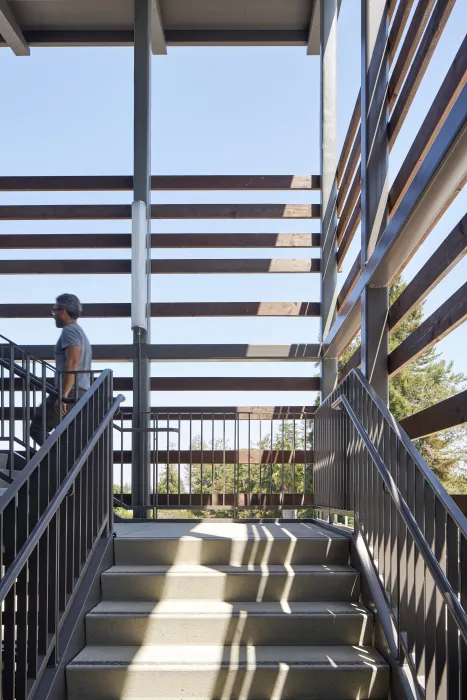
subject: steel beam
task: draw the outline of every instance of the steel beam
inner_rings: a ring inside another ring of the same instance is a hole
[[[159,0],[151,0],[151,41],[152,53],[155,55],[167,55],[167,47]]]
[[[322,228],[321,295],[321,338],[325,338],[335,318],[337,299],[337,166],[338,162],[337,149],[337,36],[338,0],[320,0],[321,44],[321,130]],[[334,389],[337,379],[337,359],[328,358],[322,364],[322,400]]]
[[[466,180],[465,165],[467,158],[467,85],[460,94],[396,211],[377,244],[372,256],[340,310],[337,318],[324,342],[323,357],[338,357],[355,335],[360,325],[359,304],[364,287],[369,284],[373,286],[389,286],[399,274],[455,197],[461,190]]]
[[[150,212],[151,174],[151,46],[152,0],[135,0],[134,9],[134,194],[134,201],[144,202]],[[146,273],[148,289],[147,330],[135,329],[133,340],[136,356],[133,361],[133,379],[134,399],[133,427],[139,429],[147,427],[150,398],[150,370],[148,352],[150,321],[150,261],[151,249],[149,216],[147,231],[147,255],[148,265]],[[134,506],[134,517],[145,517],[146,512],[137,506],[148,502],[150,486],[149,433],[140,430],[133,437],[132,486],[132,502]]]
[[[30,49],[18,23],[7,1],[8,0],[0,0],[0,34],[6,43],[17,56],[30,56]]]
[[[388,112],[387,99],[388,67],[388,13],[386,0],[362,0],[361,118],[361,269],[364,270],[387,223],[388,183],[388,157],[389,153],[387,131]],[[388,325],[387,320],[389,304],[388,288],[379,288],[369,284],[364,287],[361,301],[362,363],[362,372],[385,403],[389,401],[388,350]]]

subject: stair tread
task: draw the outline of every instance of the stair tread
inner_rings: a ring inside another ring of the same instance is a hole
[[[227,574],[232,575],[251,573],[274,575],[279,574],[296,575],[313,573],[333,575],[343,573],[358,573],[351,565],[333,565],[324,564],[294,565],[265,564],[255,565],[213,565],[185,564],[163,565],[141,565],[129,564],[113,566],[106,571],[103,576],[134,574],[149,574],[171,576],[186,574],[193,576],[218,576]]]
[[[293,616],[324,616],[328,617],[343,616],[371,616],[370,612],[360,603],[330,601],[326,602],[315,601],[309,602],[227,602],[211,600],[176,600],[164,600],[156,603],[144,601],[108,601],[100,603],[87,614],[91,616],[139,616],[162,617],[232,617],[245,613],[251,616],[281,616],[289,618]]]
[[[139,524],[117,523],[115,527],[117,539],[152,539],[157,541],[164,540],[228,540],[243,541],[286,540],[293,541],[298,539],[323,540],[337,540],[348,539],[345,534],[334,533],[327,529],[311,523],[172,523],[145,523]]]
[[[248,666],[255,667],[285,664],[291,667],[317,667],[334,669],[356,667],[386,668],[387,664],[381,656],[373,647],[343,646],[250,646],[231,647],[200,645],[185,646],[181,645],[146,645],[141,647],[133,646],[87,646],[70,664],[68,668],[94,666],[130,666],[136,670],[151,667],[163,666],[167,668],[173,667],[174,671],[191,666],[216,667]]]

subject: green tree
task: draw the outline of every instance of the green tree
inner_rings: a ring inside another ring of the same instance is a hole
[[[406,417],[431,406],[461,391],[467,378],[461,373],[454,371],[452,362],[446,362],[432,347],[397,373],[390,381],[389,408],[399,422]],[[433,435],[414,441],[416,446],[447,490],[452,493],[467,493],[467,479],[459,473],[458,466],[467,460],[466,432],[465,428],[457,428]],[[391,351],[401,343],[423,322],[423,303],[412,311],[396,330],[390,332],[389,347]],[[390,304],[394,303],[407,286],[403,279],[399,278],[390,289]],[[340,367],[344,366],[347,361],[361,343],[357,338],[349,347],[341,358]]]

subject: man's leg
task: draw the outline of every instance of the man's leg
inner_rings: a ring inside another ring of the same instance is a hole
[[[30,428],[30,436],[40,447],[48,437],[51,430],[52,430],[58,425],[59,419],[58,413],[56,407],[56,398],[49,396],[44,404],[38,407],[34,412]],[[45,420],[46,434],[43,436],[43,412],[45,409]]]

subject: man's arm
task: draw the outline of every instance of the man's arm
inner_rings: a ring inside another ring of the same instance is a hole
[[[77,379],[76,374],[66,374],[66,372],[76,372],[79,368],[81,352],[81,346],[70,346],[65,348],[66,364],[65,372],[63,376],[62,391],[63,396],[67,398]]]

